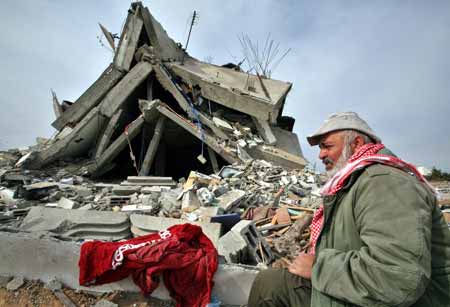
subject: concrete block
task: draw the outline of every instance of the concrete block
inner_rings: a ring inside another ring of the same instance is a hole
[[[195,210],[200,207],[200,202],[196,194],[196,193],[191,190],[187,190],[183,195],[182,201],[181,204],[182,211],[187,212],[191,212]]]
[[[229,259],[235,262],[237,257],[246,255],[244,250],[242,250],[242,240],[246,242],[246,247],[249,259],[257,263],[262,263],[269,264],[274,258],[269,246],[263,237],[259,233],[255,226],[254,222],[249,220],[242,220],[234,226],[224,237],[227,236],[219,245],[219,253]]]
[[[227,263],[242,263],[247,262],[248,258],[248,252],[247,243],[243,237],[240,234],[230,231],[224,235],[219,239],[218,246],[218,253],[226,259]]]
[[[133,233],[138,230],[140,230],[139,235],[157,232],[166,229],[171,226],[181,224],[188,223],[200,226],[204,234],[211,240],[213,244],[217,247],[218,245],[219,238],[221,234],[221,224],[215,223],[191,222],[187,220],[171,218],[157,217],[145,215],[131,214],[130,219],[131,223],[134,229],[132,229]]]
[[[119,291],[139,292],[138,288],[129,278],[116,282],[99,286],[83,287],[78,284],[79,269],[78,264],[80,244],[68,241],[63,241],[47,238],[41,238],[33,234],[0,232],[0,245],[9,247],[0,249],[0,275],[9,276],[22,276],[27,279],[39,280],[47,282],[55,278],[69,288],[100,293]],[[214,277],[215,284],[212,295],[216,295],[223,304],[232,305],[242,305],[247,304],[248,298],[253,281],[259,271],[257,268],[248,266],[228,265],[220,265]],[[161,299],[170,299],[169,293],[162,282],[151,296]]]
[[[226,211],[239,204],[239,203],[244,197],[246,193],[245,191],[239,190],[235,189],[237,190],[232,190],[227,192],[221,196],[216,199],[220,202],[217,204]]]

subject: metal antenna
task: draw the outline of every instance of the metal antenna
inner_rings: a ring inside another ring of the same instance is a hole
[[[184,63],[185,56],[188,46],[192,30],[193,27],[198,16],[197,12],[194,10],[193,14],[189,31],[186,44],[185,47],[185,54],[184,52],[181,64],[183,65]]]

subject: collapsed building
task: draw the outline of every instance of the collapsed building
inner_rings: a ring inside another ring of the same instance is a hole
[[[116,49],[113,61],[93,84],[73,103],[65,101],[61,105],[54,94],[53,106],[57,117],[51,126],[60,131],[26,161],[26,168],[37,169],[56,161],[78,157],[85,157],[91,160],[88,170],[93,177],[109,176],[144,175],[168,176],[176,178],[185,177],[194,169],[204,173],[217,172],[222,166],[251,159],[263,159],[290,169],[301,169],[306,165],[297,136],[292,132],[295,119],[282,115],[287,95],[292,87],[291,83],[274,80],[241,71],[238,67],[228,68],[205,63],[192,57],[169,37],[163,28],[143,5],[138,2],[132,4]]]
[[[0,152],[0,222],[2,229],[0,240],[12,248],[1,255],[0,274],[21,275],[28,278],[49,279],[52,275],[69,287],[79,289],[76,264],[80,242],[90,239],[116,241],[157,232],[177,224],[189,222],[199,225],[217,249],[223,264],[217,273],[215,291],[226,304],[244,304],[257,269],[233,265],[286,266],[290,259],[307,248],[312,214],[320,203],[319,176],[306,166],[298,138],[293,131],[295,119],[283,115],[286,98],[293,84],[243,72],[237,65],[217,66],[197,60],[171,39],[149,10],[139,2],[131,4],[112,62],[99,77],[75,102],[60,101],[53,92],[53,108],[57,118],[51,125],[58,131],[50,140],[38,139],[38,144],[25,151]],[[137,290],[131,286],[113,285],[108,290]],[[13,254],[14,247],[20,249],[21,256]],[[54,268],[48,263],[59,263]],[[37,270],[26,270],[31,265]]]

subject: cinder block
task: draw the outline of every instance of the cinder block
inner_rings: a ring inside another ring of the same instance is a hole
[[[267,264],[271,262],[274,258],[269,246],[263,237],[259,233],[253,221],[247,220],[243,220],[238,223],[225,235],[219,240],[219,254],[225,257],[229,261],[233,263],[239,262],[250,261]],[[245,242],[245,246],[243,246],[243,242]],[[245,256],[249,256],[248,260]],[[243,257],[243,259],[239,259],[239,257]]]

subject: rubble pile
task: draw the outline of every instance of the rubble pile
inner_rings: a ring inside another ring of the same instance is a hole
[[[48,234],[61,239],[82,241],[88,239],[108,240],[115,241],[160,231],[172,225],[188,222],[198,224],[213,242],[227,262],[253,264],[261,263],[268,264],[281,257],[293,258],[300,249],[305,248],[309,234],[307,229],[314,210],[320,204],[318,175],[306,168],[302,170],[288,170],[264,160],[256,160],[224,166],[219,172],[207,175],[192,170],[188,177],[175,182],[171,177],[143,176],[129,176],[121,182],[104,182],[94,181],[84,176],[70,174],[67,169],[75,170],[72,164],[60,169],[51,168],[40,172],[24,170],[15,166],[21,157],[17,156],[4,165],[0,179],[0,222],[4,229],[13,229],[28,232]],[[0,154],[1,158],[11,154],[7,152]]]
[[[438,197],[438,203],[443,213],[445,219],[449,226],[450,228],[450,182],[446,181],[442,181],[444,182],[431,182],[431,183],[436,189]]]

